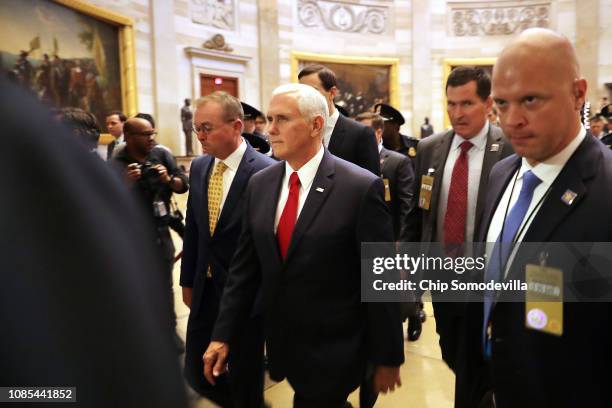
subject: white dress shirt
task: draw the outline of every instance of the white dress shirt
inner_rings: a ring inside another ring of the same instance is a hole
[[[328,117],[325,127],[325,129],[323,137],[323,142],[324,146],[328,148],[331,138],[334,129],[340,114],[338,110],[334,108],[334,113]]]
[[[584,139],[586,135],[586,130],[582,127],[576,137],[561,151],[554,156],[533,166],[530,165],[524,157],[522,160],[521,166],[518,170],[518,178],[515,172],[510,182],[506,188],[500,201],[496,209],[487,233],[487,253],[489,256],[493,248],[494,244],[497,240],[501,231],[505,219],[518,199],[522,185],[524,173],[529,170],[542,181],[534,190],[533,196],[522,224],[519,230],[519,234],[516,238],[516,242],[521,242],[531,223],[537,214],[542,205],[538,205],[564,167],[569,159]],[[504,276],[504,278],[507,273],[514,257],[514,253],[519,246],[515,246],[508,260]],[[516,177],[516,183],[512,182]],[[561,199],[560,197],[554,198],[553,199]]]
[[[221,214],[222,210],[234,178],[246,150],[246,143],[243,138],[241,143],[236,150],[229,155],[226,159],[222,160],[215,158],[214,166],[216,167],[219,162],[222,162],[228,167],[223,174],[222,193],[222,199],[221,201],[219,215]],[[212,177],[213,168],[210,174]]]
[[[453,137],[442,177],[439,201],[437,209],[437,219],[436,234],[438,242],[444,242],[444,222],[447,209],[449,192],[452,178],[452,174],[455,163],[459,156],[461,151],[460,145],[465,141],[471,142],[473,146],[468,152],[468,193],[465,238],[465,242],[473,242],[476,210],[476,206],[484,156],[489,128],[489,123],[487,120],[485,125],[475,136],[470,139],[465,139],[455,133]]]
[[[298,207],[296,223],[298,219],[307,197],[324,154],[324,149],[322,146],[314,157],[313,157],[297,171],[300,182]],[[274,229],[274,233],[276,233],[279,222],[289,194],[289,180],[290,176],[295,170],[290,166],[288,162],[285,162],[285,174],[283,179],[275,217]]]

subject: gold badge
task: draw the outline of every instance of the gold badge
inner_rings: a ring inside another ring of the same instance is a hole
[[[421,184],[418,204],[419,208],[426,210],[430,210],[430,204],[434,179],[434,177],[429,175],[423,175],[421,179]]]
[[[383,178],[384,185],[385,191],[385,200],[386,202],[390,202],[391,200],[390,187],[390,183],[388,178]]]
[[[416,149],[414,147],[410,147],[408,150],[408,156],[413,157],[417,156],[416,155]]]
[[[525,274],[526,278],[527,288],[525,308],[525,324],[526,328],[558,336],[563,335],[563,271],[555,268],[547,267],[543,264],[538,265],[530,264],[526,266]]]

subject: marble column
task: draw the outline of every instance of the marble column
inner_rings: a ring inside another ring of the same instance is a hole
[[[156,124],[158,132],[157,141],[170,148],[176,156],[185,154],[185,148],[180,125],[180,117],[181,97],[178,93],[179,87],[177,83],[179,79],[178,70],[177,45],[176,31],[173,23],[174,7],[174,1],[162,0],[151,0],[151,30],[154,104]]]
[[[278,4],[277,0],[257,0],[258,10],[259,51],[259,59],[260,67],[259,71],[260,81],[260,101],[261,111],[265,113],[273,90],[280,84],[280,76],[279,35],[278,12]]]
[[[581,0],[576,2],[576,32],[575,45],[582,76],[587,79],[588,85],[587,98],[593,106],[591,112],[598,107],[599,99],[599,79],[598,75],[599,69],[599,42],[600,38],[599,31],[600,24],[599,17],[599,0]]]
[[[429,0],[414,0],[412,3],[412,26],[413,30],[412,35],[412,106],[413,110],[412,121],[412,128],[416,137],[420,137],[420,126],[424,121],[424,117],[429,117],[431,121],[432,99],[432,74],[431,51],[432,47],[431,36],[431,17]]]

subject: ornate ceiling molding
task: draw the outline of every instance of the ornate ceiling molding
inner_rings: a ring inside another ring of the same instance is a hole
[[[190,10],[191,18],[194,23],[200,24],[208,26],[232,31],[236,29],[236,13],[235,0],[190,0]]]
[[[366,33],[378,35],[387,34],[389,30],[388,24],[389,16],[389,7],[384,5],[349,4],[344,2],[325,0],[321,1],[307,0],[299,0],[298,5],[298,20],[301,27],[312,29],[324,29],[330,31],[334,31],[354,33]]]
[[[448,7],[449,31],[454,36],[460,37],[510,35],[534,27],[548,28],[550,24],[551,1],[529,1],[525,2],[503,1],[483,3],[465,2],[449,2]]]

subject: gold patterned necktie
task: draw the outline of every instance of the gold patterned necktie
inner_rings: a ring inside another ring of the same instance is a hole
[[[223,174],[227,167],[223,162],[220,162],[215,165],[214,171],[209,181],[208,192],[208,201],[209,225],[210,235],[212,236],[218,220],[223,192]]]

